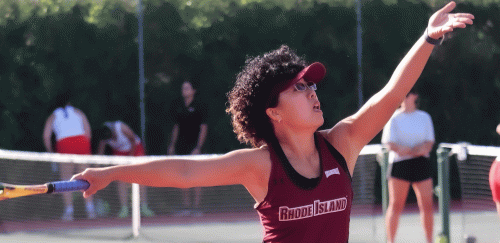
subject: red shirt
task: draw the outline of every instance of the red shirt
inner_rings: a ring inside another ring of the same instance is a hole
[[[302,176],[293,169],[279,145],[269,146],[272,166],[268,187],[268,192],[263,202],[256,206],[265,232],[264,242],[348,242],[350,216],[353,194],[351,184],[351,179],[344,157],[321,135],[315,132],[315,142],[320,155],[320,161],[321,175],[317,178],[309,179]]]

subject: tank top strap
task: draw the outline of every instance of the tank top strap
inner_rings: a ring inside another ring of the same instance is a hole
[[[276,178],[281,178],[286,177],[285,168],[283,167],[282,160],[282,156],[279,155],[279,153],[276,148],[276,143],[272,143],[268,144],[270,154],[271,164],[271,177]]]
[[[323,158],[323,166],[324,166],[323,170],[328,170],[336,166],[334,161],[336,161],[338,164],[344,171],[349,177],[352,182],[352,180],[351,175],[348,168],[347,164],[343,156],[331,145],[329,141],[328,141],[318,132],[315,133],[317,144],[318,144],[318,148],[320,152],[320,157]]]

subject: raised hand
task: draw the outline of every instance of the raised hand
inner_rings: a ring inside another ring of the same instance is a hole
[[[467,13],[450,13],[456,6],[456,2],[452,1],[432,15],[429,20],[427,31],[428,36],[434,39],[438,39],[442,37],[446,33],[453,31],[454,28],[465,28],[467,24],[473,24],[474,15]]]

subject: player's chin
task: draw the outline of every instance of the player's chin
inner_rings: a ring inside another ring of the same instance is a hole
[[[317,129],[323,125],[324,123],[324,119],[322,115],[318,117],[314,117],[311,122],[312,125]]]
[[[320,124],[321,122],[320,126],[323,125],[324,121],[323,113],[321,110],[320,112],[316,112],[316,119],[317,119]]]

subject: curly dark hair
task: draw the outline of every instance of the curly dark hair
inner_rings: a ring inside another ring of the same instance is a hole
[[[227,94],[229,105],[225,111],[231,115],[233,130],[236,134],[239,141],[257,147],[267,144],[275,138],[273,126],[269,118],[266,113],[266,109],[272,107],[276,107],[278,102],[279,92],[287,85],[288,81],[292,79],[307,66],[306,61],[286,45],[282,45],[277,49],[256,57],[248,57],[242,70],[238,75],[233,89]]]

